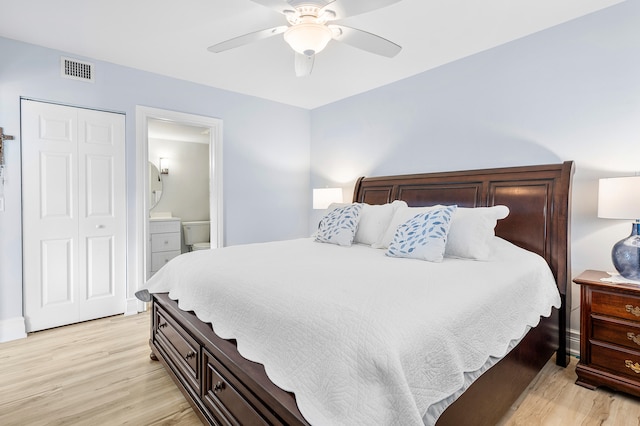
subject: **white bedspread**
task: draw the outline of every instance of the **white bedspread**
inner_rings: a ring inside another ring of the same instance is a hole
[[[522,337],[528,327],[537,325],[541,315],[549,316],[552,305],[559,308],[560,298],[552,275],[543,258],[496,238],[491,261],[483,262],[445,258],[442,263],[386,257],[384,251],[356,245],[346,248],[305,239],[230,247],[222,249],[194,252],[177,257],[154,275],[147,285],[150,292],[168,292],[183,310],[193,310],[201,320],[211,323],[219,337],[236,339],[239,351],[244,357],[263,364],[270,379],[281,388],[295,393],[300,412],[313,425],[421,425],[427,408],[452,394],[463,385],[463,372],[478,370],[490,356],[505,356],[510,340]]]

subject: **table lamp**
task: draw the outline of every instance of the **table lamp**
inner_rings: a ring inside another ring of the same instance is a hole
[[[640,281],[640,175],[632,177],[608,178],[599,180],[598,210],[598,217],[614,219],[629,219],[634,220],[630,236],[616,243],[612,250],[612,261],[617,271],[626,278]]]
[[[331,203],[339,203],[343,202],[343,193],[342,188],[317,188],[313,190],[313,209],[327,209]]]

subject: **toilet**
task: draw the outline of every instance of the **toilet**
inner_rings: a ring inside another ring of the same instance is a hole
[[[189,251],[206,250],[210,249],[210,221],[187,221],[182,223],[184,239],[185,245],[188,247]]]

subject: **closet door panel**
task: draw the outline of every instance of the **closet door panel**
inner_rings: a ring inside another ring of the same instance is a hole
[[[79,181],[79,221],[80,235],[84,242],[79,254],[80,273],[85,284],[81,289],[80,319],[83,320],[125,312],[126,224],[124,149],[124,116],[89,110],[80,110],[78,117],[78,146],[79,172],[84,178]]]
[[[93,300],[108,297],[115,297],[114,256],[113,238],[109,236],[105,237],[93,237],[87,238],[87,269],[86,284],[87,282],[86,294],[87,300]]]
[[[23,100],[21,104],[22,122],[23,190],[23,266],[26,331],[33,331],[124,312],[125,300],[126,222],[124,152],[124,115],[32,101]]]
[[[73,305],[74,301],[73,282],[73,261],[72,257],[73,249],[73,241],[70,239],[61,239],[59,240],[46,240],[41,243],[42,251],[41,249],[42,283],[41,287],[42,299],[42,307],[47,307],[59,305]]]
[[[77,211],[78,207],[77,139],[76,114],[72,109],[51,104],[22,101],[22,135],[23,221],[23,269],[25,318],[28,332],[63,325],[73,321],[77,316],[77,300],[76,289],[78,285],[77,262],[75,255],[78,245]]]

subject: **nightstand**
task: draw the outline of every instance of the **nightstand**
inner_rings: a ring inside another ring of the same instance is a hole
[[[608,283],[600,280],[610,275],[602,271],[587,270],[577,277],[573,281],[581,286],[581,323],[580,360],[576,368],[578,378],[576,384],[592,389],[602,386],[640,396],[640,285],[629,283]]]

